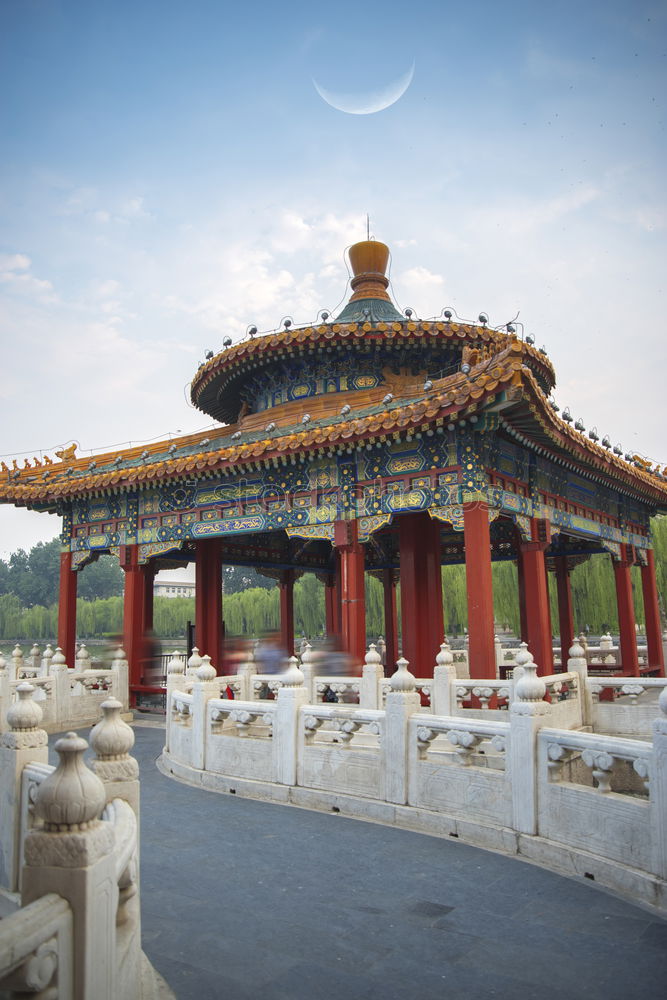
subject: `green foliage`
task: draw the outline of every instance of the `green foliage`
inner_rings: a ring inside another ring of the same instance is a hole
[[[652,524],[654,552],[657,582],[661,610],[663,617],[667,617],[667,516],[658,516],[653,519]]]
[[[47,543],[38,543],[27,553],[21,548],[12,553],[7,562],[0,560],[0,594],[14,594],[24,608],[29,608],[36,605],[47,607],[58,601],[61,545],[57,538]],[[84,568],[78,575],[78,596],[90,600],[121,595],[123,591],[123,573],[116,559],[107,555],[101,555],[98,560]]]
[[[225,595],[235,594],[249,588],[272,589],[277,586],[277,582],[271,578],[263,575],[253,567],[224,565],[223,570],[223,585]]]
[[[79,573],[78,588],[78,596],[85,599],[90,600],[109,598],[122,595],[124,587],[124,574],[117,560],[112,555],[101,555],[96,562],[89,564]]]

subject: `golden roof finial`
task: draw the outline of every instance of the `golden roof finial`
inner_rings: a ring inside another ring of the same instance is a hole
[[[351,267],[354,275],[350,282],[353,292],[350,301],[368,298],[391,300],[386,290],[389,283],[386,273],[389,257],[389,249],[383,242],[369,239],[355,244],[350,247],[348,253]],[[369,233],[369,221],[367,215],[367,230]]]

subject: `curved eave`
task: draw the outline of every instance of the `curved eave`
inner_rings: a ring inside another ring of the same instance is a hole
[[[525,369],[521,392],[515,394],[515,399],[508,399],[502,413],[504,421],[509,424],[519,439],[524,438],[536,448],[544,448],[546,454],[558,461],[581,466],[596,477],[603,479],[610,488],[618,487],[619,483],[634,494],[662,510],[667,511],[667,482],[648,472],[629,463],[593,441],[561,418],[550,406],[529,369]]]
[[[552,410],[533,373],[525,364],[526,346],[512,339],[504,350],[474,367],[468,376],[458,373],[435,381],[430,392],[411,399],[400,399],[386,406],[377,403],[350,417],[333,416],[314,426],[280,427],[272,436],[260,431],[243,435],[239,443],[230,439],[235,426],[211,434],[207,444],[205,432],[154,445],[149,461],[138,460],[138,448],[119,453],[120,468],[87,474],[84,459],[72,463],[73,475],[67,476],[65,467],[59,467],[58,478],[48,483],[22,476],[18,482],[0,484],[0,502],[53,509],[75,498],[145,489],[157,484],[238,472],[268,464],[309,457],[392,436],[426,429],[469,413],[491,407],[531,447],[585,469],[612,485],[622,484],[648,504],[667,510],[667,483],[613,455],[573,429]],[[169,457],[163,455],[169,446],[182,453]],[[101,465],[105,456],[98,456]]]
[[[218,354],[199,369],[191,384],[191,401],[196,407],[217,420],[231,422],[237,420],[239,405],[235,387],[252,370],[269,364],[280,357],[311,353],[315,347],[349,347],[387,342],[425,343],[432,342],[479,345],[495,345],[497,352],[501,351],[511,343],[518,344],[526,360],[540,375],[546,386],[555,386],[555,371],[549,359],[533,347],[507,334],[485,327],[459,323],[403,320],[394,322],[335,323],[286,330],[243,341]]]
[[[502,353],[475,367],[468,376],[458,373],[435,382],[430,394],[410,400],[401,400],[386,406],[377,404],[351,418],[336,417],[321,425],[306,429],[299,427],[280,428],[273,437],[261,432],[247,442],[232,443],[229,428],[212,443],[216,450],[196,451],[192,454],[97,474],[70,476],[62,475],[56,482],[39,484],[32,482],[0,485],[0,502],[52,509],[75,498],[148,488],[159,483],[240,471],[262,464],[310,456],[348,446],[418,429],[428,430],[431,425],[461,411],[482,407],[499,393],[521,380],[521,345],[514,343]]]

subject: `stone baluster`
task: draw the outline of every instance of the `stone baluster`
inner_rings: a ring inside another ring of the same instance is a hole
[[[521,675],[514,685],[514,700],[510,707],[510,768],[512,791],[514,829],[521,833],[532,834],[537,833],[537,734],[544,724],[550,709],[548,704],[543,700],[546,693],[546,684],[537,674],[537,667],[526,643],[522,643],[515,662],[522,668]]]
[[[383,668],[386,661],[386,642],[383,636],[379,634],[377,642],[377,650],[381,658],[381,663],[383,664]]]
[[[365,656],[365,661],[362,670],[362,676],[360,686],[360,708],[372,709],[374,710],[380,708],[380,684],[384,674],[381,655],[375,644],[371,643]]]
[[[304,676],[295,657],[288,659],[288,669],[282,676],[283,684],[277,695],[273,729],[272,748],[273,780],[286,785],[297,785],[297,765],[299,730],[299,716],[301,707],[309,702],[308,692],[304,684]]]
[[[311,644],[306,642],[301,655],[301,664],[300,668],[304,676],[304,682],[308,696],[309,703],[315,703],[316,697],[314,689],[314,679],[316,656]]]
[[[137,761],[128,753],[134,745],[135,737],[132,728],[120,718],[124,706],[117,698],[109,697],[101,704],[102,718],[91,730],[90,742],[96,756],[91,765],[92,769],[97,775],[105,786],[107,803],[116,798],[121,798],[130,803],[139,823],[139,770]]]
[[[12,662],[11,679],[15,680],[19,680],[23,677],[24,663],[24,658],[22,649],[20,645],[16,644],[12,652]]]
[[[194,768],[205,769],[205,756],[207,733],[207,724],[206,720],[208,703],[211,699],[220,697],[220,687],[215,670],[208,655],[204,655],[201,659],[201,664],[197,669],[192,691],[193,698],[192,705],[192,756],[191,763]]]
[[[584,764],[592,770],[592,774],[597,783],[597,790],[601,793],[605,794],[611,792],[611,781],[612,773],[615,762],[614,757],[605,750],[599,750],[591,748],[586,748],[581,755]]]
[[[457,706],[456,697],[456,669],[454,665],[454,659],[446,637],[436,657],[436,663],[433,674],[433,692],[431,702],[432,714],[439,716],[450,716],[455,715]]]
[[[114,850],[115,837],[112,825],[99,819],[106,800],[105,787],[99,778],[84,764],[83,755],[89,744],[72,731],[56,742],[55,749],[60,758],[56,769],[40,785],[35,798],[35,813],[43,822],[43,827],[31,830],[25,838],[25,860],[22,885],[22,902],[24,906],[51,891],[68,900],[73,912],[74,953],[74,979],[73,1000],[116,1000],[116,917],[118,906],[118,888]]]
[[[33,699],[34,686],[24,681],[17,688],[18,700],[12,704],[7,713],[8,730],[0,736],[0,886],[11,893],[18,893],[21,862],[20,852],[21,778],[25,764],[32,762],[48,764],[48,740],[46,732],[40,728],[43,713],[40,707]]]
[[[196,678],[196,673],[203,661],[198,647],[194,646],[190,658],[188,659],[187,666],[186,676],[191,679]]]
[[[661,715],[653,723],[653,754],[650,762],[649,781],[651,837],[654,865],[652,869],[660,878],[667,879],[667,820],[667,687],[663,687],[658,700]]]
[[[419,711],[421,700],[415,686],[415,676],[408,670],[409,662],[402,658],[397,661],[397,669],[390,679],[391,689],[386,699],[384,736],[382,744],[385,775],[385,801],[400,804],[408,803],[408,721],[413,714]]]
[[[584,649],[576,638],[569,650],[567,665],[567,671],[578,675],[578,691],[580,699],[582,715],[582,725],[587,726],[593,726],[593,692],[589,683],[587,662]]]
[[[42,658],[42,665],[41,674],[44,676],[49,676],[51,671],[51,665],[54,654],[53,646],[49,643],[48,643],[45,648]]]

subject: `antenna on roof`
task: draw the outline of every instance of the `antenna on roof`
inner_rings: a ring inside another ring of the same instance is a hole
[[[370,222],[369,215],[367,212],[367,241],[370,241]]]

